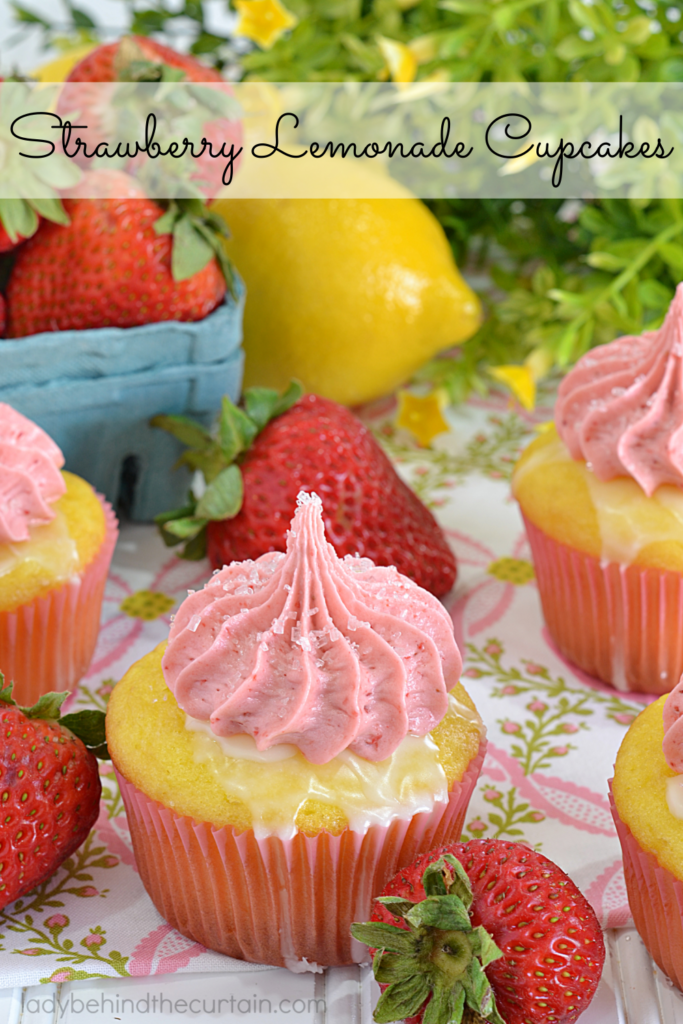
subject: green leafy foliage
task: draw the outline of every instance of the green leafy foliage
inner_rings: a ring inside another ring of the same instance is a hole
[[[159,415],[151,419],[151,425],[167,431],[189,447],[178,462],[202,473],[206,487],[199,499],[190,491],[186,506],[157,515],[154,519],[167,546],[184,545],[180,557],[193,560],[201,559],[206,554],[206,527],[208,522],[231,519],[241,510],[243,498],[243,483],[239,464],[254,440],[268,422],[289,409],[303,394],[302,384],[293,380],[282,393],[266,388],[247,388],[243,394],[244,409],[235,405],[224,395],[219,419],[213,434],[185,416]]]
[[[408,45],[417,61],[417,80],[470,81],[683,81],[683,11],[666,0],[447,0],[285,0],[299,22],[267,51],[209,28],[207,3],[197,0],[176,4],[160,0],[126,0],[132,32],[154,34],[173,46],[178,32],[191,26],[191,51],[237,79],[276,81],[378,81],[389,77],[379,43],[382,36]],[[443,200],[429,203],[446,230],[458,261],[477,285],[488,315],[480,331],[451,358],[434,359],[417,378],[447,389],[453,401],[461,401],[474,390],[484,394],[493,383],[486,369],[497,364],[520,363],[534,352],[545,370],[564,370],[585,351],[620,334],[657,327],[683,271],[683,221],[679,200],[607,200],[582,205],[575,220],[566,204],[553,200]],[[15,16],[23,33],[40,33],[46,46],[105,37],[100,26],[85,23],[72,5],[58,24],[15,3]],[[204,237],[186,255],[194,261],[206,257],[208,238]]]
[[[452,401],[461,401],[473,391],[485,393],[492,384],[486,368],[499,364],[520,363],[533,354],[549,369],[564,370],[589,349],[623,334],[635,334],[660,326],[683,272],[683,207],[679,199],[607,199],[589,203],[555,200],[443,200],[429,204],[445,228],[459,264],[464,265],[482,298],[487,314],[482,328],[452,356],[435,358],[418,372],[418,379],[448,388]]]
[[[418,80],[433,76],[452,81],[683,81],[683,46],[679,37],[682,26],[670,1],[652,0],[646,5],[635,0],[594,0],[589,6],[576,0],[379,0],[287,0],[285,5],[298,19],[298,24],[266,51],[254,46],[245,54],[228,34],[209,27],[208,0],[187,0],[178,4],[160,0],[123,0],[129,12],[130,28],[135,34],[160,36],[172,46],[180,32],[191,32],[190,51],[218,67],[235,66],[249,79],[276,81],[376,80],[387,75],[377,38],[384,36],[410,45],[418,61]],[[38,15],[27,5],[14,3],[15,18],[24,33],[39,32],[46,46],[71,40],[75,44],[105,37],[104,29],[70,3],[57,21]]]
[[[395,897],[379,897],[377,901],[389,909],[395,920],[402,922],[402,926],[379,922],[353,923],[351,929],[353,936],[376,950],[373,961],[373,969],[377,981],[388,986],[381,995],[373,1016],[377,1024],[387,1024],[418,1013],[429,998],[424,1014],[425,1024],[458,1024],[466,1019],[504,1024],[496,1008],[494,996],[483,968],[503,955],[491,936],[482,926],[473,927],[469,912],[473,899],[471,884],[464,868],[452,854],[445,854],[427,867],[422,877],[425,899],[414,903]],[[465,1006],[471,1012],[464,1018]]]
[[[236,299],[234,268],[224,252],[223,239],[229,236],[227,227],[220,214],[209,210],[199,198],[169,200],[164,214],[153,224],[156,234],[173,234],[173,242],[171,268],[174,281],[186,280],[202,270],[215,255],[226,282],[229,293]]]

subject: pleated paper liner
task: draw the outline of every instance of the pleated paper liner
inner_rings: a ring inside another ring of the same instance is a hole
[[[106,528],[105,538],[94,558],[78,574],[43,597],[31,601],[10,612],[0,612],[0,669],[4,674],[6,682],[14,681],[13,696],[23,705],[31,705],[44,693],[73,689],[87,670],[93,656],[98,636],[105,583],[118,534],[117,519],[110,505],[98,494],[104,512]]]
[[[368,949],[350,937],[350,923],[369,919],[373,900],[397,870],[408,865],[417,855],[460,838],[467,807],[483,765],[486,743],[483,739],[478,752],[469,764],[461,781],[454,784],[446,802],[436,804],[431,812],[418,813],[409,820],[395,820],[387,827],[372,825],[364,835],[347,829],[337,837],[325,832],[311,838],[300,833],[287,842],[274,836],[258,839],[250,829],[239,833],[232,827],[217,828],[178,814],[148,797],[118,773],[138,868],[145,888],[162,916],[184,935],[213,950],[247,961],[282,966],[297,971],[368,961]]]
[[[587,673],[609,683],[619,690],[661,695],[670,691],[678,682],[683,672],[683,575],[671,571],[605,562],[555,540],[523,517],[531,548],[544,617],[550,634],[563,655]]]
[[[633,915],[635,926],[654,961],[677,987],[683,991],[683,882],[662,866],[653,854],[642,849],[628,827],[619,816],[612,793],[612,784],[610,779],[610,802],[612,813],[622,849],[624,872],[630,908]]]

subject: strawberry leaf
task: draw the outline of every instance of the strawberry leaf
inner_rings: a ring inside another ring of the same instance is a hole
[[[200,448],[205,445],[213,443],[213,438],[207,430],[199,424],[185,416],[160,414],[150,419],[150,425],[164,430],[172,434],[176,439],[189,446],[196,448]]]
[[[380,903],[388,908],[390,912],[396,916],[403,916],[405,912],[411,909],[414,904],[409,901],[397,896],[378,897],[376,902]]]
[[[34,234],[38,226],[38,218],[34,209],[25,201],[21,199],[12,199],[2,198],[0,202],[0,220],[12,242],[16,242],[21,237],[26,238]]]
[[[1,701],[12,706],[16,706],[16,702],[12,696],[12,692],[14,684],[13,682],[5,683],[4,673],[0,672],[0,701]]]
[[[211,447],[205,450],[191,449],[183,453],[176,462],[175,467],[185,464],[195,470],[200,470],[207,482],[211,482],[225,467],[225,460],[219,446],[216,442],[212,442]]]
[[[469,938],[473,953],[480,959],[483,967],[498,959],[504,955],[491,936],[483,926],[479,926],[473,930]]]
[[[243,497],[243,486],[241,473],[237,465],[231,465],[222,471],[208,486],[197,504],[196,515],[200,520],[205,520],[219,521],[232,518],[238,513],[242,505]]]
[[[375,979],[381,984],[387,984],[407,978],[415,973],[415,965],[414,961],[393,953],[382,950],[377,955],[373,964]]]
[[[42,197],[44,198],[32,198],[30,201],[31,206],[44,218],[58,224],[67,225],[70,223],[70,219],[59,199]]]
[[[409,932],[386,923],[380,922],[370,922],[366,923],[354,923],[350,926],[353,937],[371,947],[403,954],[413,954],[415,947],[414,936]]]
[[[223,239],[230,236],[224,221],[215,211],[209,211],[203,201],[197,198],[183,198],[169,201],[167,210],[155,221],[154,228],[157,234],[173,233],[173,243],[171,259],[171,270],[175,281],[186,280],[199,272],[215,257],[224,276],[228,291],[233,298],[237,299],[234,270],[223,246]]]
[[[431,896],[413,906],[405,915],[405,920],[415,928],[432,927],[446,931],[453,930],[468,932],[472,930],[469,914],[462,901],[458,896]]]
[[[258,427],[259,431],[263,429],[268,422],[289,409],[305,393],[300,381],[292,379],[282,395],[273,389],[262,387],[253,387],[246,389],[243,396],[246,412]]]
[[[60,716],[60,708],[69,695],[69,691],[59,693],[51,692],[40,697],[36,704],[29,708],[20,708],[26,717],[32,719],[57,720]]]
[[[171,234],[179,214],[175,204],[171,204],[167,210],[155,221],[153,227],[156,235]]]
[[[177,539],[176,543],[184,540],[193,539],[206,524],[206,519],[202,519],[193,517],[180,518],[169,521],[164,524],[164,530],[173,536]]]
[[[374,1020],[379,1024],[386,1024],[416,1014],[430,994],[430,987],[424,976],[420,974],[413,974],[410,978],[392,983],[384,992],[378,1001],[374,1014]]]
[[[105,713],[99,710],[91,709],[85,709],[78,712],[69,714],[60,719],[60,724],[68,729],[83,742],[87,749],[100,759],[111,760],[106,745],[105,720]]]
[[[223,396],[221,415],[219,422],[219,442],[224,457],[227,464],[231,464],[240,453],[249,447],[259,430],[255,422],[247,414],[232,403],[228,397]]]
[[[208,264],[215,254],[214,248],[207,241],[201,232],[197,231],[189,217],[181,216],[176,221],[173,227],[173,239],[171,269],[173,278],[177,282],[189,279],[202,270]]]
[[[460,988],[456,993],[441,985],[433,992],[432,997],[425,1010],[423,1018],[423,1024],[461,1024],[466,997],[464,989]]]
[[[179,556],[186,560],[196,561],[200,560],[206,556],[207,539],[206,534],[206,527],[204,527],[196,536],[186,543],[183,549],[179,552]]]

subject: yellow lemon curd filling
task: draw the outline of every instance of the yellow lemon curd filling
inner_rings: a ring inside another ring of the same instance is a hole
[[[553,539],[605,561],[683,572],[683,489],[670,485],[661,485],[650,498],[633,479],[623,476],[607,482],[599,481],[584,461],[574,460],[553,426],[533,441],[523,453],[515,467],[512,483],[513,493],[526,517]]]
[[[395,818],[409,818],[447,798],[448,791],[460,778],[479,748],[483,732],[482,722],[469,696],[459,682],[452,692],[446,717],[427,737],[407,737],[390,758],[376,764],[346,752],[324,765],[312,765],[295,747],[284,744],[259,754],[250,736],[215,738],[207,724],[191,719],[180,709],[165,682],[161,666],[164,643],[131,667],[112,693],[107,714],[107,740],[113,760],[124,776],[147,796],[178,813],[219,827],[252,828],[258,836],[273,834],[289,839],[297,830],[313,836],[324,830],[336,835],[348,827],[363,833],[372,823],[385,824]]]
[[[668,695],[664,695],[642,712],[631,726],[623,740],[616,760],[613,793],[617,809],[622,820],[628,827],[641,848],[654,855],[662,867],[678,878],[683,878],[683,821],[671,812],[667,798],[668,782],[678,777],[665,760],[662,747],[664,733],[663,724],[663,707]]]
[[[8,544],[0,544],[0,611],[13,611],[18,607],[44,595],[80,572],[92,561],[105,538],[106,524],[103,509],[93,489],[86,481],[68,472],[62,472],[68,490],[54,505],[56,517],[48,524],[30,528],[30,540]]]

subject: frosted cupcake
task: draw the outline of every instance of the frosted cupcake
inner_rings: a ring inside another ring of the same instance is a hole
[[[459,680],[461,662],[450,619],[438,600],[395,571],[352,556],[340,560],[325,539],[319,498],[301,494],[285,552],[222,568],[198,593],[191,593],[178,611],[165,652],[162,646],[132,667],[113,692],[107,716],[107,740],[120,780],[140,875],[158,910],[177,930],[211,948],[236,957],[302,970],[318,965],[346,964],[367,955],[349,936],[350,922],[361,919],[388,878],[419,853],[459,837],[468,802],[483,761],[483,726]]]
[[[82,478],[61,470],[65,460],[59,448],[41,428],[4,403],[0,403],[0,668],[6,680],[15,682],[14,696],[24,705],[32,704],[43,693],[73,688],[89,667],[98,635],[104,586],[117,535],[117,521],[111,509]]]
[[[656,963],[679,988],[683,990],[683,679],[668,696],[662,697],[639,715],[624,737],[617,758],[612,786],[612,809],[621,843],[628,896],[636,927]]]
[[[513,492],[520,505],[531,545],[542,606],[548,629],[562,653],[583,670],[621,689],[659,694],[671,691],[683,670],[683,287],[679,287],[662,328],[636,337],[622,337],[585,355],[561,383],[555,413],[556,428],[543,433],[523,454],[513,474]]]

